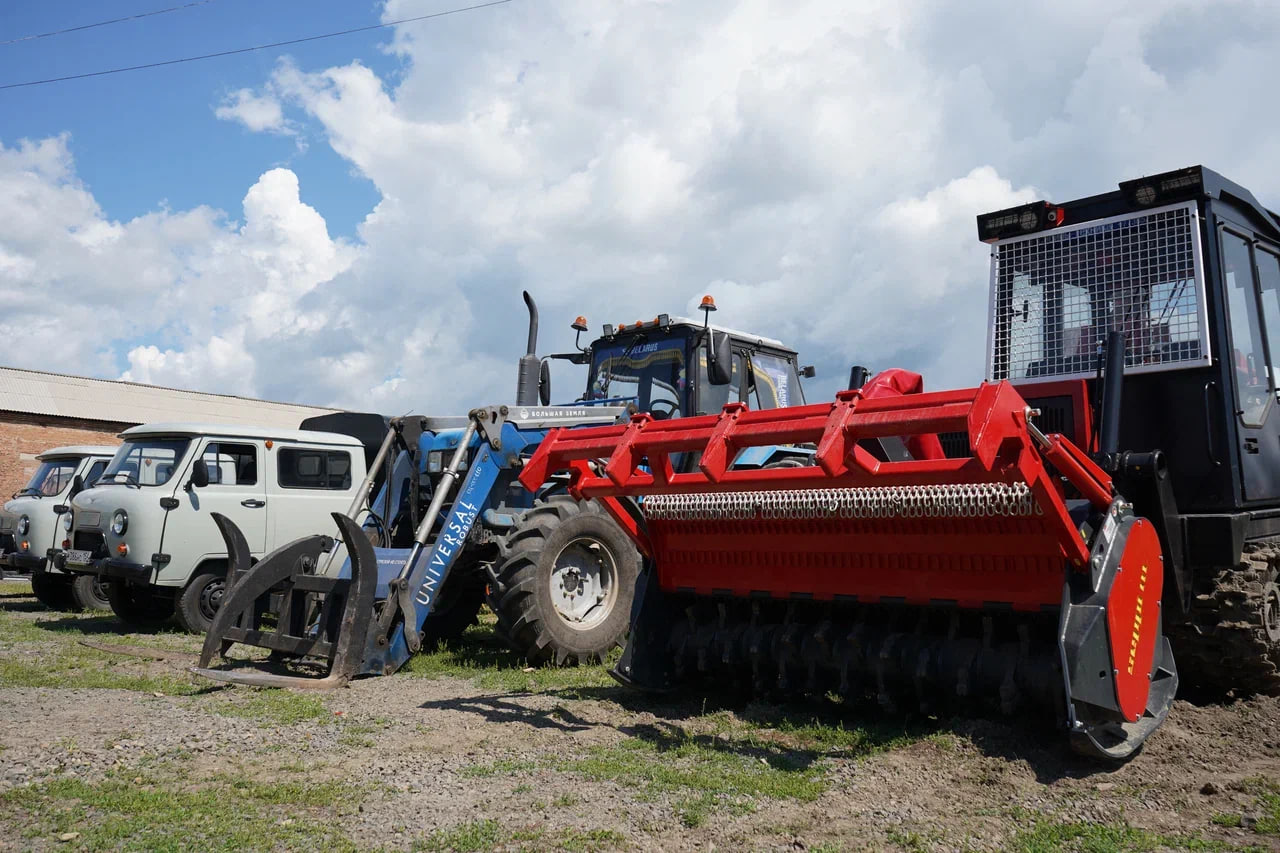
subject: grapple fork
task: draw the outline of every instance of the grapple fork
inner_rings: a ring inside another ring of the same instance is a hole
[[[314,535],[295,540],[272,552],[249,572],[244,572],[248,549],[238,528],[226,517],[214,517],[227,542],[231,565],[228,592],[207,634],[196,673],[213,680],[250,686],[331,689],[345,685],[359,668],[371,620],[378,575],[374,549],[359,525],[343,513],[332,513],[350,560],[350,578],[334,578],[314,573],[322,555],[334,545],[330,536]],[[319,677],[247,670],[209,668],[215,655],[224,654],[236,642],[267,648],[278,654],[328,662],[328,673]],[[275,627],[264,626],[265,600],[270,596],[279,596]]]

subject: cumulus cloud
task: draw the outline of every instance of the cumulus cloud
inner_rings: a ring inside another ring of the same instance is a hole
[[[260,133],[307,125],[381,193],[350,245],[332,239],[291,172],[268,171],[246,195],[242,224],[208,209],[153,214],[124,224],[107,219],[76,176],[62,139],[0,148],[0,217],[23,224],[0,236],[0,298],[6,304],[37,282],[67,295],[82,289],[112,331],[59,353],[65,367],[181,384],[206,383],[273,397],[394,410],[451,410],[511,396],[524,319],[519,290],[532,290],[543,308],[543,350],[566,350],[571,339],[560,323],[584,313],[596,324],[692,312],[704,291],[716,294],[724,323],[789,341],[820,368],[811,396],[831,393],[854,363],[919,369],[933,388],[982,379],[988,255],[975,236],[974,215],[1036,198],[1063,199],[1102,191],[1129,177],[1202,161],[1250,185],[1261,198],[1280,198],[1275,119],[1250,99],[1280,43],[1280,6],[1256,0],[1080,3],[1018,9],[990,0],[944,8],[922,1],[861,3],[718,0],[695,4],[562,2],[520,5],[397,28],[389,48],[404,64],[394,77],[382,78],[358,62],[322,69],[282,63],[257,90],[234,92],[216,112]],[[384,20],[421,14],[424,0],[388,0]],[[556,398],[577,393],[582,377],[559,368]],[[32,310],[14,327],[52,337]]]
[[[257,132],[280,132],[287,129],[282,107],[279,101],[269,95],[256,95],[249,89],[243,88],[226,96],[223,102],[215,111],[216,118],[226,120],[239,121],[249,130]]]

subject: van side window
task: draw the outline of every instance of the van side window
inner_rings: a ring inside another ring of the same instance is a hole
[[[92,487],[101,476],[107,465],[109,460],[99,460],[93,463],[84,476],[83,480],[86,487]]]
[[[345,490],[351,487],[351,457],[350,452],[301,448],[281,448],[278,454],[278,481],[281,488]]]
[[[205,463],[208,470],[210,485],[232,485],[245,486],[256,485],[258,481],[256,447],[252,445],[217,442],[206,445],[201,458]]]

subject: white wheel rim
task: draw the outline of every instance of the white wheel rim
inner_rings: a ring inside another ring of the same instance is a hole
[[[617,597],[617,567],[610,550],[598,538],[583,536],[570,541],[558,553],[553,564],[549,582],[552,603],[561,621],[575,630],[588,630],[607,618]]]

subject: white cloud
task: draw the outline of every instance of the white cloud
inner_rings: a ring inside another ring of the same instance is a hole
[[[0,269],[0,329],[58,341],[57,325],[19,306],[34,287],[75,303],[76,317],[106,330],[61,346],[52,358],[65,367],[322,403],[442,411],[511,396],[524,319],[518,291],[531,289],[543,308],[543,350],[567,349],[566,320],[583,312],[596,324],[693,311],[702,292],[715,293],[724,323],[789,340],[820,367],[819,394],[834,390],[852,362],[919,369],[933,388],[981,379],[986,307],[986,252],[975,236],[974,215],[1036,197],[1062,199],[1100,192],[1131,176],[1202,161],[1251,186],[1262,199],[1280,199],[1277,123],[1251,95],[1280,47],[1280,6],[1255,0],[1214,3],[1091,0],[1018,9],[990,0],[942,7],[921,1],[864,3],[716,0],[695,4],[562,2],[516,5],[397,28],[391,47],[405,65],[385,80],[358,62],[325,69],[282,63],[259,89],[233,92],[215,112],[256,132],[295,132],[307,122],[382,195],[350,246],[332,239],[291,172],[270,170],[246,193],[243,225],[204,208],[112,222],[80,183],[62,139],[0,148]],[[384,20],[422,13],[424,0],[388,0]],[[581,377],[557,370],[558,398],[573,397]]]
[[[246,87],[226,95],[214,111],[216,119],[239,123],[252,132],[263,132],[281,136],[292,137],[299,152],[306,152],[307,144],[297,124],[285,117],[283,107],[277,96],[268,90],[259,95]]]

